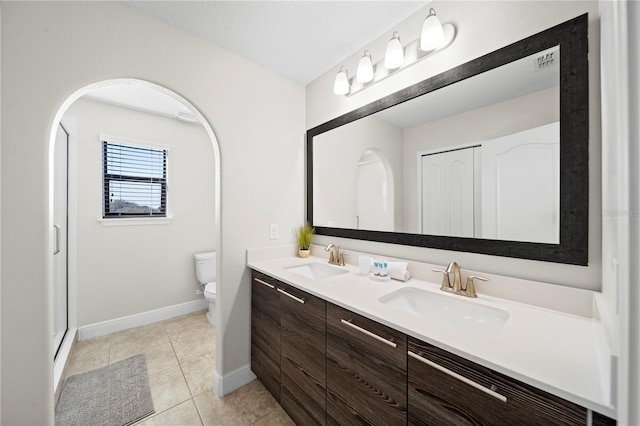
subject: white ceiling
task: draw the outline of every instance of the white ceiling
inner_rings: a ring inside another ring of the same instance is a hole
[[[188,1],[127,1],[122,3],[152,17],[190,33],[288,77],[302,84],[307,84],[423,7],[429,1],[264,1]],[[152,88],[142,85],[127,84],[106,86],[88,93],[85,98],[192,122],[193,116],[186,107],[174,99]]]
[[[429,1],[274,1],[189,1],[127,1],[123,3],[155,18],[195,35],[302,83],[307,84],[426,5]],[[518,68],[511,66],[499,74],[493,73],[456,84],[457,91],[446,89],[379,113],[383,118],[402,128],[414,126],[428,117],[428,121],[525,94],[521,88],[526,87],[528,93],[558,84],[556,72],[533,73],[530,57],[519,62]],[[189,121],[195,118],[181,103],[166,95],[146,86],[123,85],[105,87],[89,93],[86,97],[117,105]]]
[[[187,1],[134,1],[126,0],[124,4],[152,17],[190,33],[288,77],[297,82],[306,85],[362,48],[426,5],[430,1],[303,1]]]

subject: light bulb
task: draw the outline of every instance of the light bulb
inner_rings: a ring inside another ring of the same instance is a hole
[[[370,51],[366,50],[360,60],[358,66],[356,76],[357,81],[362,83],[366,83],[372,81],[374,76],[373,65],[371,60],[371,56]]]
[[[342,66],[336,75],[334,83],[334,94],[339,95],[344,95],[348,94],[350,89],[347,70]]]
[[[434,9],[430,9],[429,14],[425,20],[422,28],[420,46],[421,50],[426,51],[434,50],[442,45],[444,41],[444,32],[441,24],[435,13]]]
[[[394,31],[392,39],[388,43],[386,48],[385,59],[385,67],[388,69],[394,69],[400,67],[404,62],[404,50],[401,44],[398,33]]]

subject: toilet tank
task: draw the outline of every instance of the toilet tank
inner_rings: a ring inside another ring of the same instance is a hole
[[[195,260],[196,272],[196,276],[198,280],[201,284],[204,284],[216,281],[216,251],[211,251],[213,252],[197,253],[194,256]]]

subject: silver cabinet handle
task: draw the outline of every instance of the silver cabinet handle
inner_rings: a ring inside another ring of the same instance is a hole
[[[60,248],[60,235],[61,229],[59,225],[53,225],[55,231],[54,235],[55,241],[55,249],[53,255],[55,255],[59,253],[61,249]]]
[[[277,288],[277,291],[289,297],[298,302],[303,304],[305,303],[305,299],[303,298],[299,298],[279,288]]]
[[[257,278],[254,278],[254,280],[272,289],[276,288],[275,287],[275,286],[268,283],[264,281]]]
[[[491,396],[501,401],[506,403],[508,401],[506,397],[471,380],[461,375],[429,360],[411,351],[408,351],[408,355],[417,360],[437,369],[442,372],[463,382],[481,391],[486,393]]]
[[[367,330],[360,327],[354,324],[349,320],[341,319],[342,323],[354,329],[359,331],[364,334],[375,339],[394,348],[398,347],[396,343],[390,340],[384,338]]]

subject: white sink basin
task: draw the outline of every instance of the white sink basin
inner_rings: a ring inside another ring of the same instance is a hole
[[[305,277],[313,279],[320,279],[327,278],[343,274],[348,272],[348,270],[337,267],[331,266],[327,264],[319,263],[308,263],[306,264],[285,268],[287,271],[292,272]]]
[[[501,309],[479,304],[472,301],[463,299],[463,296],[452,296],[410,287],[401,289],[379,298],[380,303],[435,321],[467,330],[472,333],[488,335],[496,335],[509,318],[509,313]]]

